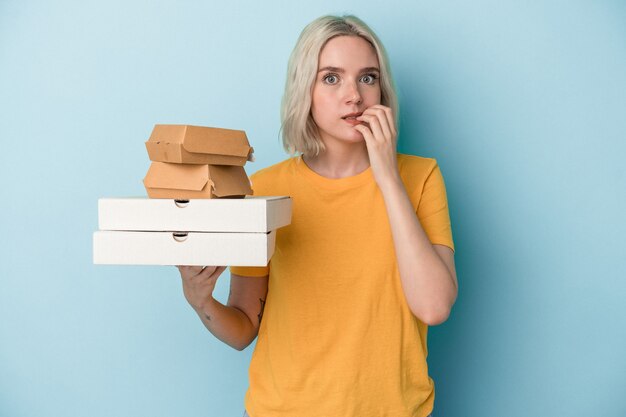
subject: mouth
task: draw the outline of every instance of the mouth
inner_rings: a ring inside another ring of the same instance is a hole
[[[357,112],[353,113],[347,114],[343,116],[342,115],[342,119],[347,120],[355,120],[357,116],[358,117],[362,115],[362,112]]]
[[[349,124],[353,126],[364,123],[364,122],[361,121],[356,119],[358,117],[363,113],[361,112],[357,113],[351,113],[343,116],[342,119],[346,121]]]

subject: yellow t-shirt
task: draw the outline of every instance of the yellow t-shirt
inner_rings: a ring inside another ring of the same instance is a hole
[[[383,198],[370,168],[354,176],[337,179],[326,178],[311,170],[300,157],[294,157],[260,170],[250,177],[255,195],[287,195],[292,197],[292,223],[277,231],[275,252],[268,267],[230,267],[233,274],[252,277],[269,275],[268,293],[257,341],[249,369],[249,387],[245,396],[245,408],[252,417],[425,417],[432,411],[434,400],[434,385],[427,368],[427,326],[412,314],[404,296],[396,260],[391,231]],[[398,166],[405,187],[422,226],[433,244],[442,244],[454,249],[443,177],[434,159],[398,154]]]

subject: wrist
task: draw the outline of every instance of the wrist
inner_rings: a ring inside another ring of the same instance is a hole
[[[210,314],[215,308],[216,304],[220,303],[211,295],[201,304],[197,306],[193,306],[193,308],[199,316],[204,316]]]
[[[390,175],[380,181],[379,186],[383,194],[391,192],[404,191],[404,185],[399,175]]]

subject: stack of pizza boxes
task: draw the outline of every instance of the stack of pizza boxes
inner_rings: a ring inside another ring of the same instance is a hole
[[[249,144],[244,131],[200,126],[157,124],[146,144],[151,164],[143,182],[149,198],[100,198],[98,204],[99,229],[93,236],[94,264],[266,266],[273,254],[277,229],[291,222],[291,199],[287,196],[253,197],[251,185],[244,168],[247,161],[253,161],[253,149]]]

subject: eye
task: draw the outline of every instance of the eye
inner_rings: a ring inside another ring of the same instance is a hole
[[[332,74],[332,73],[324,76],[322,80],[326,83],[329,84],[336,84],[338,80],[338,78],[336,74]]]
[[[361,80],[364,80],[365,83],[370,85],[375,83],[378,78],[378,77],[376,74],[372,73],[368,74],[367,74],[362,77]]]

